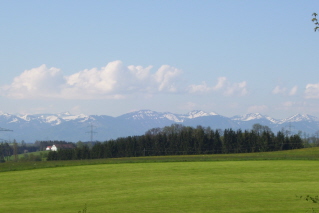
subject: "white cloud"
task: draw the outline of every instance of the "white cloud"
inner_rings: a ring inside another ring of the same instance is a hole
[[[236,94],[240,96],[243,96],[247,94],[248,92],[246,87],[247,85],[246,81],[245,81],[243,82],[242,82],[230,84],[226,87],[224,94],[227,95],[232,95]]]
[[[212,88],[208,86],[207,86],[206,82],[204,82],[200,85],[190,85],[189,88],[189,92],[194,93],[198,93],[196,92],[203,93],[208,92],[214,89]]]
[[[289,95],[291,96],[295,95],[298,89],[298,88],[299,87],[295,86],[290,90]]]
[[[307,84],[306,87],[305,94],[305,98],[310,99],[319,99],[319,83],[317,84]]]
[[[295,111],[299,113],[303,113],[307,108],[307,111],[313,111],[313,109],[317,109],[317,105],[315,104],[310,103],[306,101],[287,101],[279,104],[277,109],[288,111]]]
[[[279,87],[281,86],[277,86],[273,89],[272,93],[275,94],[285,94],[287,89],[285,88]]]
[[[220,77],[218,78],[218,82],[213,88],[213,90],[218,90],[223,88],[227,84],[227,80],[226,77]]]
[[[49,95],[53,97],[59,96],[59,92],[65,84],[66,81],[62,74],[60,70],[56,68],[52,68],[48,69],[45,65],[41,65],[40,67],[29,70],[24,71],[19,77],[15,77],[11,85],[3,86],[2,90],[8,97],[20,99],[27,98],[45,97]]]
[[[296,86],[292,87],[289,91],[288,93],[288,89],[286,87],[276,86],[272,91],[273,94],[278,95],[278,94],[283,95],[287,95],[292,96],[296,94],[298,89],[298,87]]]
[[[243,96],[247,94],[248,93],[247,89],[247,85],[246,81],[241,82],[237,83],[233,83],[229,81],[228,81],[226,77],[219,77],[216,85],[211,87],[209,87],[204,81],[202,84],[198,85],[194,85],[194,84],[189,86],[188,91],[191,93],[205,93],[213,91],[222,91],[222,92],[225,96],[229,96],[236,95]]]
[[[167,65],[164,65],[159,68],[159,70],[155,73],[154,78],[155,80],[158,84],[158,91],[164,91],[175,92],[177,91],[176,82],[173,82],[172,80],[181,74],[181,70],[171,67]]]
[[[15,78],[12,83],[1,88],[1,93],[6,96],[13,98],[20,99],[58,98],[71,99],[117,99],[124,98],[133,93],[151,94],[161,92],[177,92],[179,88],[177,86],[178,78],[183,71],[167,65],[162,66],[153,74],[149,71],[153,68],[151,66],[144,68],[140,66],[124,66],[121,61],[113,61],[100,69],[94,68],[84,70],[68,76],[63,76],[61,69],[53,68],[48,69],[45,65],[25,71],[19,76]]]
[[[83,70],[68,76],[63,75],[62,71],[57,68],[47,68],[45,65],[25,71],[20,75],[14,78],[13,82],[9,85],[1,86],[0,93],[5,96],[16,99],[48,99],[52,98],[61,99],[86,100],[99,99],[123,99],[132,96],[141,95],[144,97],[151,97],[155,94],[160,93],[170,93],[183,92],[196,93],[219,92],[226,96],[242,96],[247,94],[247,85],[246,81],[240,82],[231,82],[225,77],[218,77],[216,85],[210,86],[205,82],[198,85],[194,84],[190,85],[186,91],[181,84],[181,79],[182,71],[168,65],[162,65],[156,72],[151,72],[153,67],[151,66],[146,67],[130,65],[125,67],[121,61],[114,61],[107,64],[105,67],[88,69]]]

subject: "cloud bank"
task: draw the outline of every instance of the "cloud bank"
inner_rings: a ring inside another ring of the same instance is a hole
[[[131,65],[125,67],[121,61],[114,61],[107,64],[105,67],[88,69],[83,70],[68,76],[63,75],[61,70],[53,67],[49,68],[45,65],[25,71],[20,75],[14,78],[13,82],[9,85],[1,86],[1,95],[16,99],[35,99],[52,98],[82,100],[103,99],[123,99],[135,95],[141,95],[148,97],[158,93],[202,93],[219,92],[226,96],[234,96],[232,95],[242,96],[247,94],[247,85],[246,81],[235,83],[231,82],[225,77],[218,78],[216,85],[210,87],[204,82],[200,85],[182,85],[181,80],[182,71],[169,65],[162,65],[156,72],[151,72],[153,66],[144,67]]]
[[[306,87],[305,94],[305,98],[310,99],[319,99],[319,83],[317,84],[307,84]]]
[[[197,85],[190,85],[188,89],[190,93],[205,93],[209,92],[220,91],[226,96],[230,96],[235,95],[242,96],[246,95],[248,91],[247,89],[247,85],[246,81],[241,82],[237,83],[233,83],[229,81],[228,81],[226,77],[219,77],[216,85],[211,87],[206,84],[206,82],[201,83],[203,84]]]
[[[298,87],[296,86],[292,87],[289,91],[286,87],[276,86],[272,91],[273,94],[278,95],[278,94],[283,95],[287,95],[292,96],[296,95],[297,91],[298,91]]]
[[[137,66],[124,66],[121,61],[115,61],[109,63],[100,69],[95,68],[91,69],[87,69],[68,76],[64,76],[61,70],[57,68],[47,68],[45,64],[39,67],[24,71],[20,76],[14,78],[13,82],[9,85],[3,86],[1,90],[2,95],[16,99],[58,98],[67,99],[119,99],[124,98],[133,93],[152,94],[162,92],[172,93],[178,91],[178,77],[183,73],[179,69],[166,65],[161,66],[155,73],[151,73],[152,66],[147,67]]]

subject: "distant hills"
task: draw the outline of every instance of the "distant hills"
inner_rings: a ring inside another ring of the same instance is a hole
[[[116,138],[137,135],[141,135],[151,128],[162,127],[177,123],[187,126],[191,126],[195,127],[199,125],[206,127],[210,127],[213,129],[224,129],[228,128],[239,129],[251,129],[253,124],[257,123],[268,126],[275,132],[283,129],[295,133],[301,131],[305,134],[312,135],[319,130],[319,118],[310,115],[298,114],[288,118],[279,120],[257,113],[253,113],[240,116],[226,117],[213,112],[208,113],[200,110],[192,111],[186,114],[176,114],[168,112],[159,112],[148,110],[140,110],[115,117],[104,115],[72,115],[69,113],[51,114],[17,115],[5,113],[0,113],[0,127],[6,129],[13,130],[12,132],[6,131],[0,131],[0,139],[5,140],[11,140],[16,139],[19,143],[22,139],[26,142],[34,142],[37,140],[63,140],[71,142],[84,141],[89,141],[92,135],[94,140],[103,141]]]

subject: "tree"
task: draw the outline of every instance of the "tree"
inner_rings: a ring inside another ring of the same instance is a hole
[[[204,130],[202,126],[197,126],[197,127],[194,131],[194,142],[195,140],[194,146],[195,154],[202,154],[202,153],[204,146],[206,138],[205,135],[206,137]]]
[[[15,139],[14,138],[13,144],[14,158],[15,161],[18,161],[18,145]]]
[[[315,26],[314,31],[316,32],[319,28],[319,26],[318,19],[316,18],[318,14],[316,13],[314,13],[311,15],[315,17],[313,19],[312,17],[312,22],[314,22]]]
[[[299,135],[294,135],[290,137],[291,150],[292,149],[298,149],[303,148],[303,144],[302,140]]]
[[[264,132],[271,132],[271,130],[268,126],[259,124],[260,123],[257,123],[252,126],[252,129],[256,134],[260,135]]]
[[[221,140],[220,137],[220,131],[218,130],[216,130],[214,136],[214,154],[221,154],[223,149],[223,145]]]
[[[48,154],[47,160],[49,161],[58,160],[58,155],[56,151],[50,151]]]
[[[5,150],[4,145],[2,142],[0,145],[0,162],[5,162],[5,157],[4,159],[5,155]]]
[[[76,144],[77,149],[78,148],[81,148],[85,145],[82,141],[78,141]]]

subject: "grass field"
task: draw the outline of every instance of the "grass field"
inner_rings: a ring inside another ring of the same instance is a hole
[[[272,152],[243,153],[239,154],[226,154],[204,155],[190,155],[168,156],[157,156],[130,158],[113,158],[105,159],[85,160],[63,161],[45,161],[17,162],[11,161],[4,163],[0,164],[0,172],[13,171],[19,171],[24,170],[46,168],[63,167],[78,166],[87,165],[110,164],[135,163],[145,163],[168,162],[191,162],[214,161],[229,161],[272,160],[319,160],[319,147],[314,147],[316,148],[311,148],[292,150]],[[35,152],[34,155],[38,155],[42,152]]]
[[[79,212],[87,203],[87,213],[99,212],[118,213],[134,212],[145,213],[153,212],[157,213],[216,212],[257,212],[261,213],[280,212],[312,212],[311,208],[319,209],[319,204],[314,204],[298,198],[297,196],[306,195],[314,196],[319,195],[318,179],[319,175],[319,160],[288,160],[289,152],[280,153],[285,160],[275,160],[281,155],[277,152],[268,155],[273,156],[272,160],[263,160],[262,158],[237,160],[231,160],[230,156],[223,156],[227,159],[208,159],[202,156],[191,156],[195,159],[193,163],[189,158],[176,157],[174,163],[173,156],[167,159],[156,157],[149,161],[150,158],[131,159],[133,163],[129,163],[129,159],[119,159],[105,163],[100,162],[94,165],[81,165],[77,162],[73,162],[75,166],[68,166],[62,162],[55,162],[58,167],[54,168],[28,169],[28,170],[1,172],[0,176],[1,186],[0,212]],[[311,153],[319,151],[313,148],[306,150],[294,150],[302,156],[307,152]]]
[[[21,160],[27,156],[29,157],[30,155],[35,157],[36,156],[40,156],[43,160],[47,160],[46,159],[48,152],[49,151],[36,151],[38,152],[33,152],[22,154],[18,154],[17,157],[20,161]],[[9,157],[10,162],[11,161],[14,161],[15,160],[15,156],[13,155]],[[45,157],[45,158],[43,157],[44,155]]]

